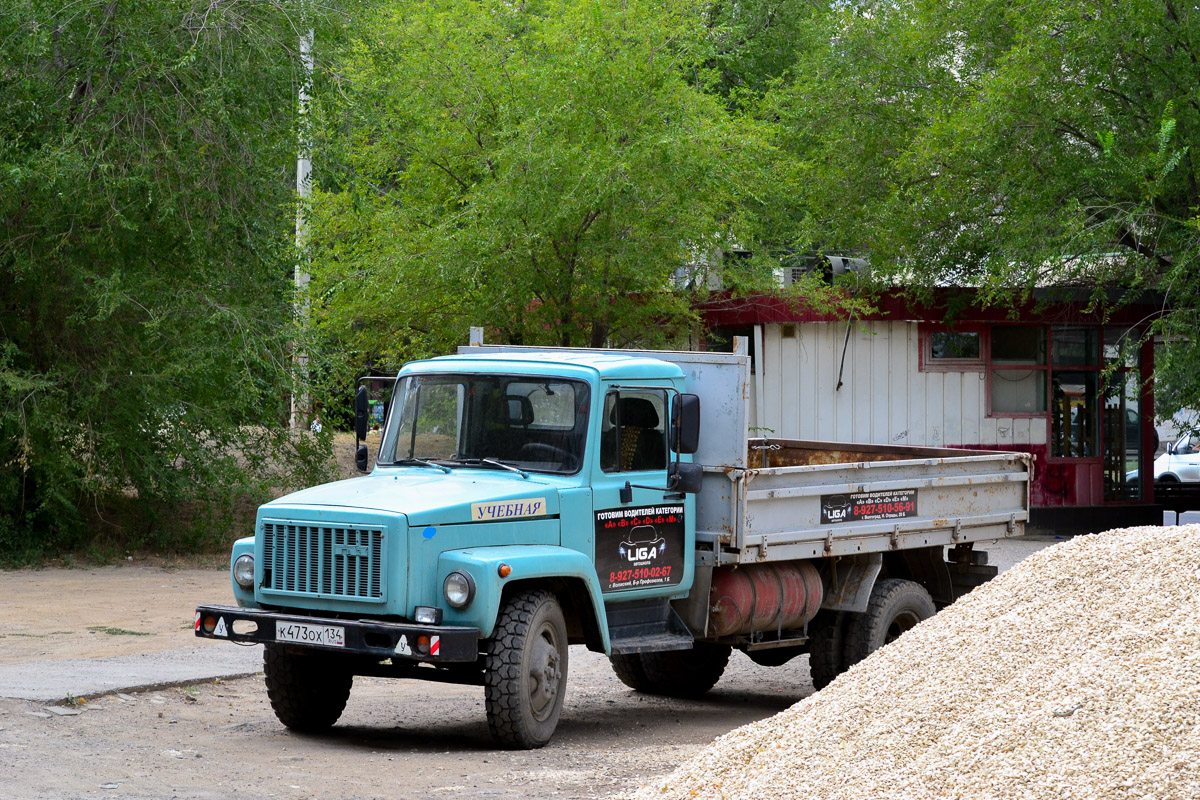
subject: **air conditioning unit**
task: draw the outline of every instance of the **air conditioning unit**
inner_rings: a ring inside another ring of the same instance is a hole
[[[789,286],[798,281],[803,280],[803,276],[814,271],[820,271],[827,280],[849,273],[865,271],[867,264],[865,259],[836,256],[804,257],[802,264],[789,266],[776,271],[777,278],[782,286]]]

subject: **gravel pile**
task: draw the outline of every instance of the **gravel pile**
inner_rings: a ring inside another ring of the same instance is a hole
[[[636,798],[801,798],[808,800],[975,798],[1193,800],[1200,797],[1200,525],[1165,528],[1132,528],[1075,539],[1036,553],[865,660],[826,688],[778,715],[731,732],[668,775],[637,792]]]

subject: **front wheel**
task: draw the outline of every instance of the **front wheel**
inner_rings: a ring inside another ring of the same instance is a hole
[[[269,700],[278,719],[290,729],[306,733],[318,732],[329,728],[337,721],[345,707],[352,687],[353,674],[334,657],[323,653],[301,653],[290,651],[284,645],[266,644],[264,652],[264,671]]]
[[[502,607],[494,631],[485,648],[485,701],[489,730],[494,740],[502,746],[519,749],[540,748],[550,741],[560,718],[565,692],[568,667],[567,633],[562,610],[555,596],[547,590],[520,592],[509,598]]]

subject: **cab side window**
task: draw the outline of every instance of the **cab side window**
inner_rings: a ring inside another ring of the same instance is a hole
[[[666,469],[666,400],[664,392],[656,390],[637,391],[623,390],[608,393],[605,399],[602,427],[601,467],[606,472],[617,472]]]

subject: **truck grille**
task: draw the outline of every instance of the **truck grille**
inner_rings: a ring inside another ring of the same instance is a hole
[[[275,592],[368,601],[382,601],[384,597],[383,570],[384,531],[376,528],[358,528],[275,521],[265,521],[263,531],[263,590]]]

